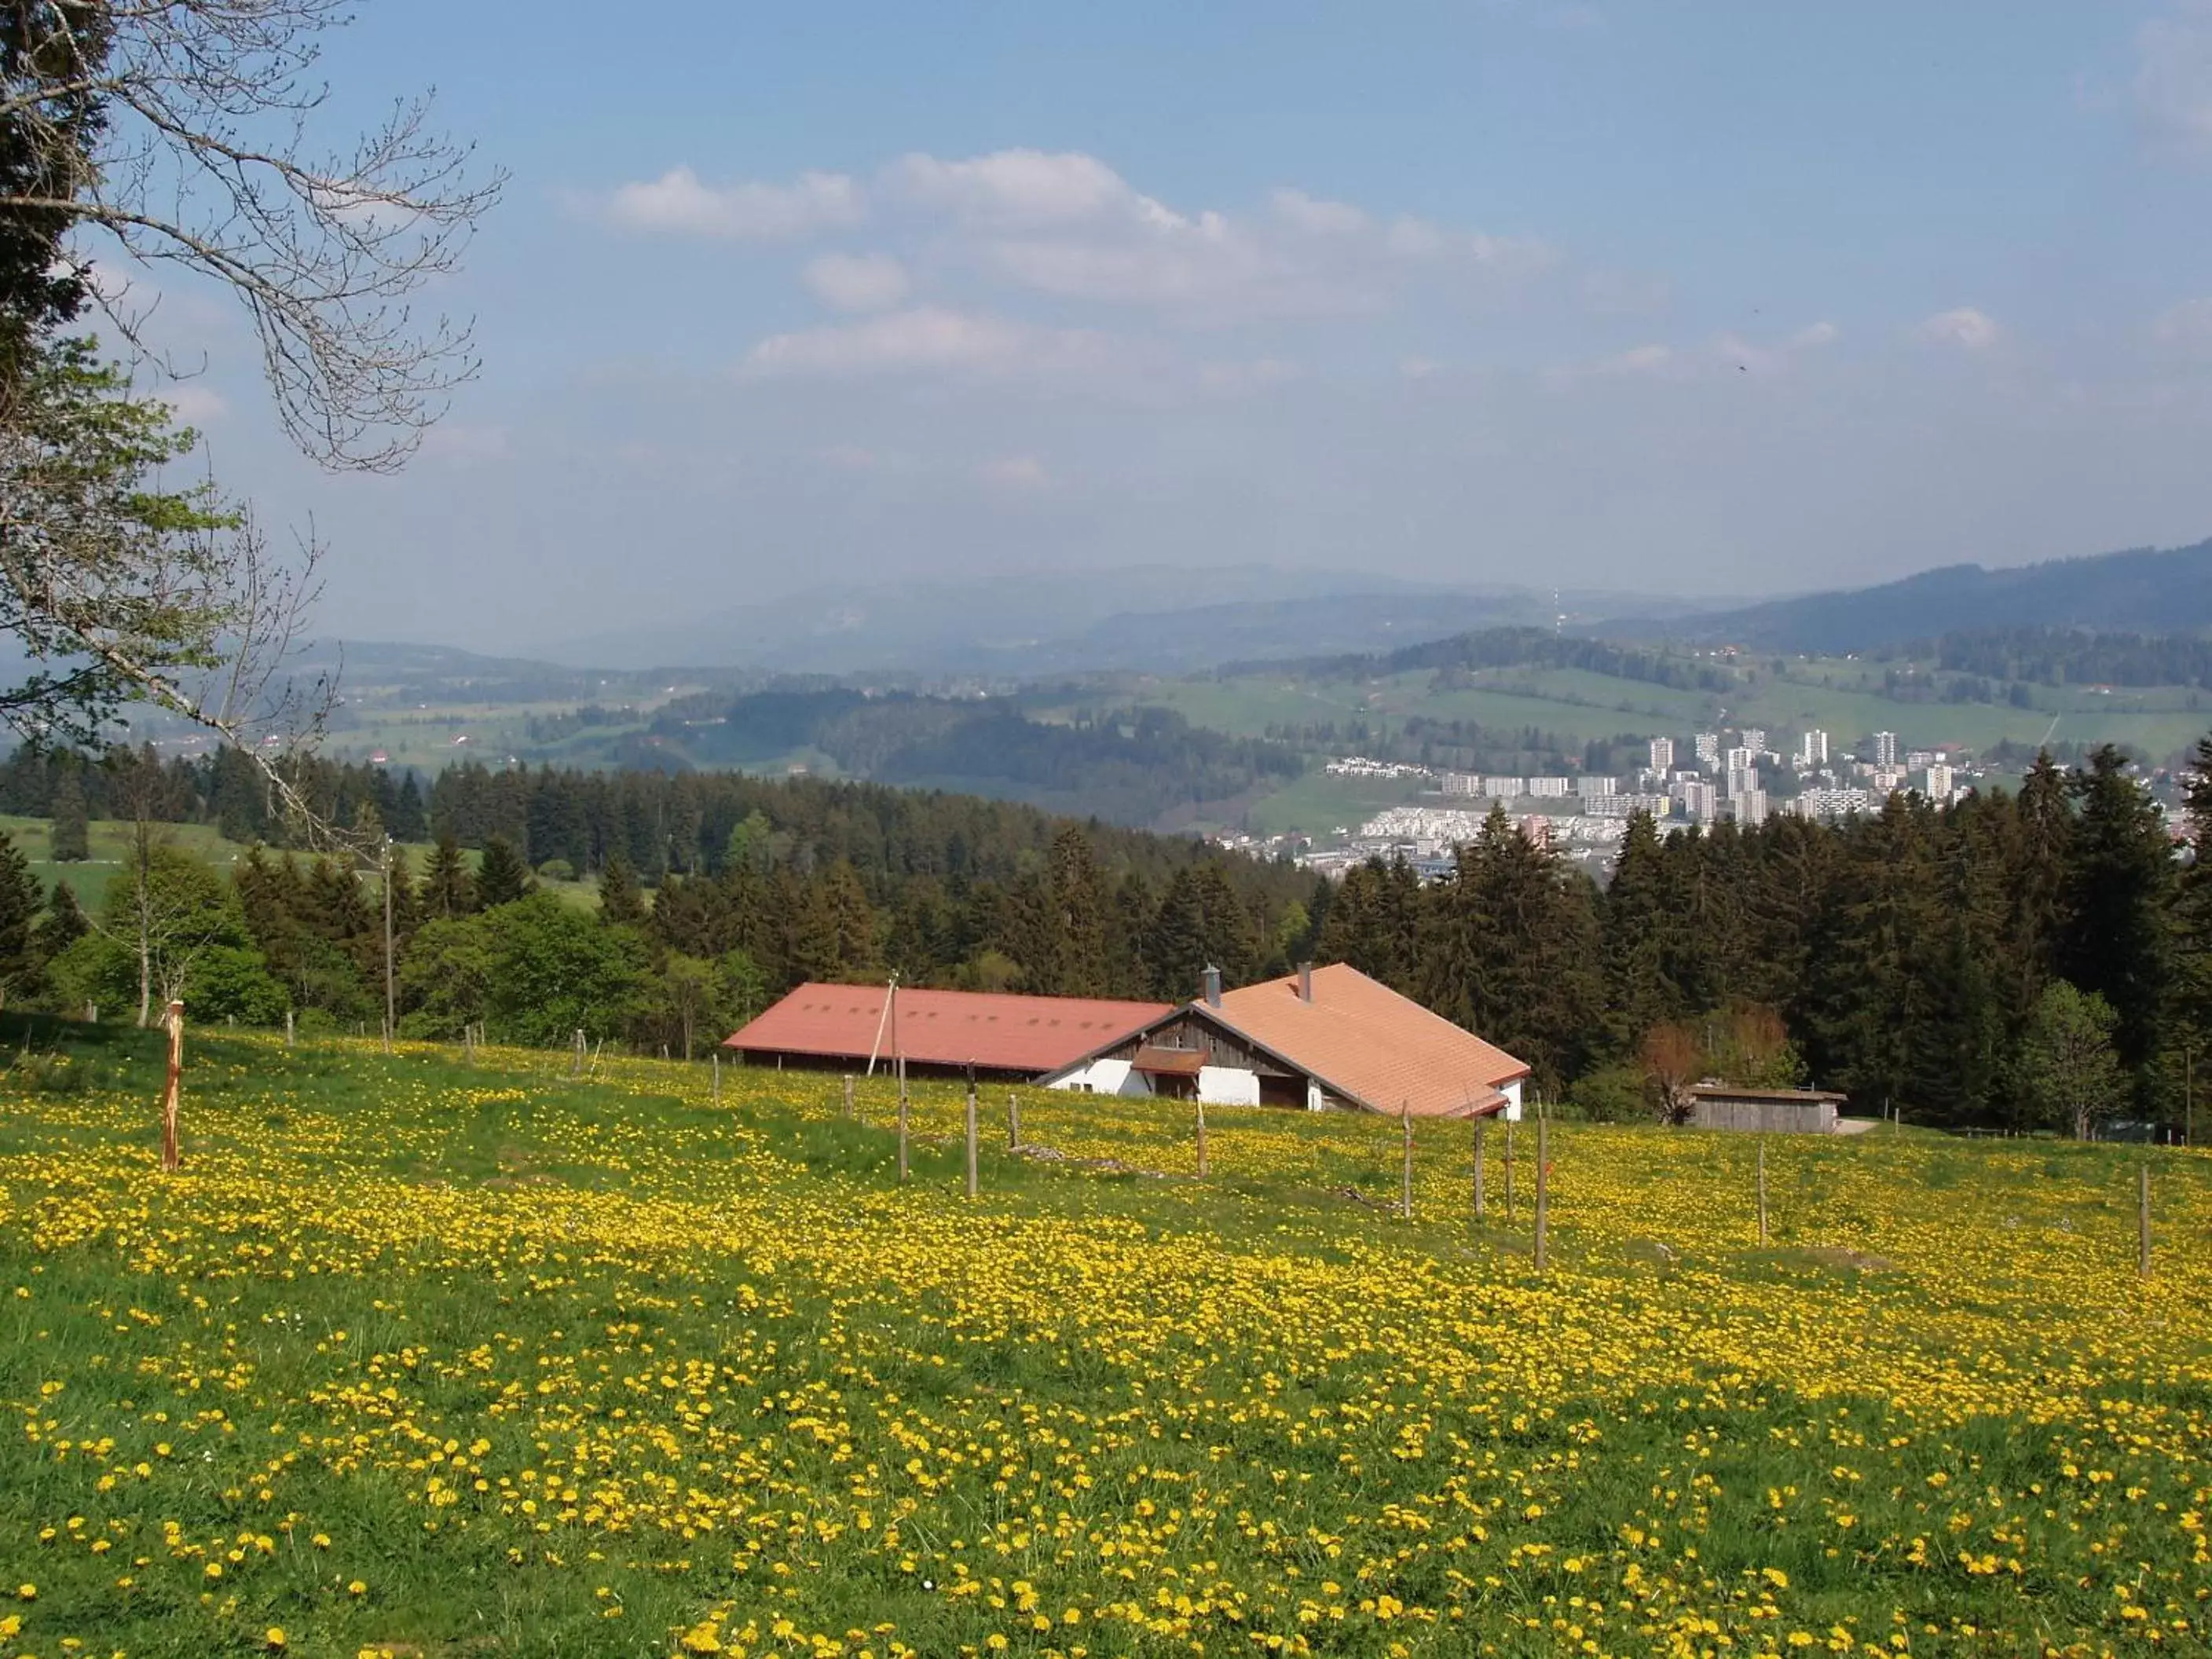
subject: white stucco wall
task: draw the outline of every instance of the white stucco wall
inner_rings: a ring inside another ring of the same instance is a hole
[[[1522,1117],[1522,1097],[1524,1079],[1516,1079],[1499,1086],[1498,1092],[1505,1097],[1507,1104],[1498,1115],[1508,1121],[1519,1121]]]
[[[1048,1088],[1114,1095],[1142,1097],[1150,1095],[1152,1091],[1143,1074],[1136,1072],[1128,1060],[1100,1059],[1049,1079],[1042,1085]]]
[[[1260,1082],[1256,1073],[1246,1069],[1203,1066],[1199,1073],[1199,1099],[1206,1103],[1225,1105],[1258,1105],[1261,1100]]]

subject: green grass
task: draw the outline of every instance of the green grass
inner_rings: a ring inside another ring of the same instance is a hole
[[[2212,1164],[2154,1154],[2163,1243],[2156,1277],[2133,1277],[2132,1150],[1881,1137],[1770,1144],[1771,1241],[1748,1234],[1751,1139],[1632,1128],[1553,1131],[1549,1274],[1531,1261],[1532,1133],[1522,1127],[1509,1221],[1503,1133],[1487,1137],[1490,1218],[1469,1222],[1466,1126],[1420,1126],[1414,1219],[1396,1218],[1401,1131],[1376,1119],[1224,1110],[1211,1115],[1213,1178],[1197,1182],[1184,1108],[1025,1092],[1025,1139],[1070,1155],[1044,1162],[1004,1151],[1005,1091],[986,1094],[980,1201],[962,1200],[958,1096],[940,1085],[917,1091],[910,1181],[898,1182],[890,1099],[878,1079],[845,1120],[835,1077],[735,1072],[627,1061],[575,1080],[562,1055],[322,1045],[191,1035],[181,1173],[151,1167],[158,1038],[10,1016],[0,1041],[0,1551],[22,1627],[0,1654],[252,1655],[279,1626],[296,1654],[669,1654],[683,1642],[756,1655],[1325,1653],[1369,1656],[1668,1651],[1684,1628],[1743,1653],[1906,1638],[1915,1655],[2137,1644],[2139,1607],[2173,1652],[2210,1642],[2198,1527],[2212,1474],[2212,1271],[2193,1243],[2212,1217]]]
[[[88,827],[88,860],[58,863],[51,859],[52,826],[48,820],[0,814],[0,834],[5,834],[24,855],[33,876],[46,888],[58,880],[67,883],[87,909],[96,909],[132,847],[136,827],[128,821],[94,820]],[[155,835],[226,872],[248,848],[226,838],[210,825],[164,823],[155,826]],[[595,910],[599,903],[596,878],[557,882],[540,877],[540,884],[577,908]],[[411,876],[419,879],[432,850],[428,843],[403,844],[398,850]],[[481,864],[481,853],[472,849],[465,854],[472,870]]]

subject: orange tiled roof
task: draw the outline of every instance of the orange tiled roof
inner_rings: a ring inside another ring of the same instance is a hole
[[[996,1071],[1054,1071],[1134,1032],[1172,1011],[1166,1004],[908,988],[898,991],[896,1041],[885,1017],[886,987],[809,983],[799,987],[723,1043],[727,1048],[866,1060],[872,1049],[885,1061],[902,1051],[910,1063],[958,1066],[971,1063]]]
[[[1498,1090],[1530,1072],[1523,1062],[1347,965],[1332,964],[1312,970],[1313,1002],[1302,1000],[1296,974],[1224,993],[1218,1007],[1198,1002],[1194,1007],[1320,1080],[1327,1089],[1359,1105],[1395,1116],[1404,1108],[1418,1117],[1467,1116],[1496,1109],[1504,1103]]]

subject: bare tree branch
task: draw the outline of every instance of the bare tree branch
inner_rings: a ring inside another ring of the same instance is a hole
[[[0,188],[0,215],[52,216],[74,231],[100,230],[140,264],[182,265],[229,286],[252,317],[282,422],[302,450],[329,466],[384,471],[402,463],[477,365],[466,322],[416,313],[410,301],[454,270],[479,218],[500,194],[502,175],[476,176],[472,152],[433,131],[428,98],[404,100],[348,149],[318,150],[309,135],[328,91],[316,78],[325,33],[348,20],[341,0],[0,0],[0,21],[23,37],[0,80],[0,121],[16,128],[46,165]]]

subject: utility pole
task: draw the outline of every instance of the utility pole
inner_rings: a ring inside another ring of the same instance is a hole
[[[389,1054],[396,1032],[396,969],[394,950],[394,900],[393,896],[394,844],[388,835],[385,837],[383,883],[385,989],[386,993],[385,1052]]]

